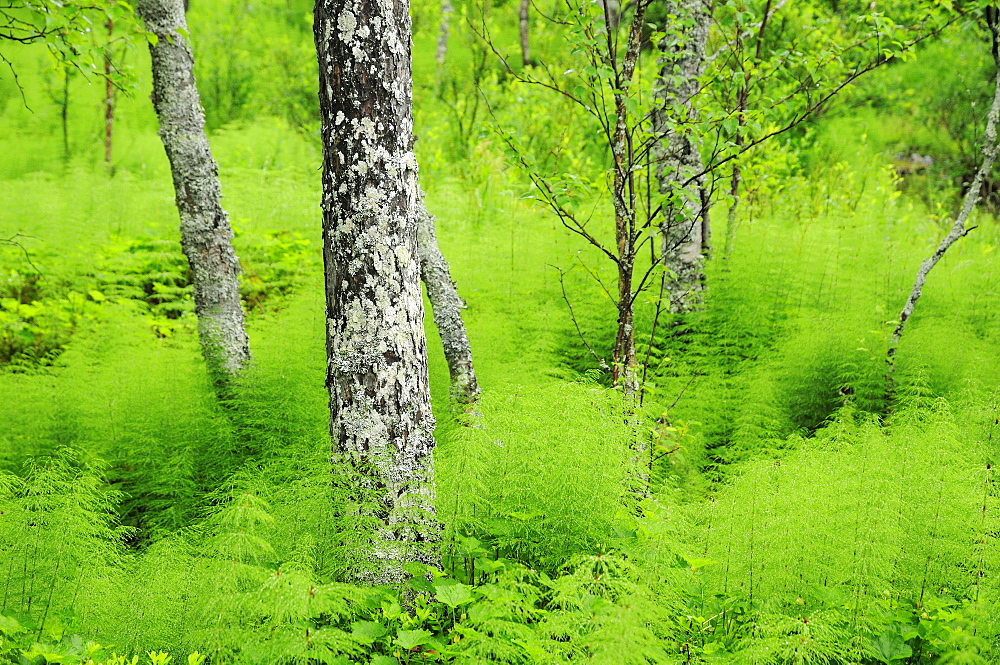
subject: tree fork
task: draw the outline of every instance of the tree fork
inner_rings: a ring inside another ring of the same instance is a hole
[[[184,36],[188,32],[182,0],[139,0],[136,9],[148,29],[155,37],[149,44],[153,77],[152,99],[160,124],[159,134],[170,162],[180,221],[181,244],[191,269],[200,343],[209,370],[219,384],[224,384],[249,362],[250,354],[239,294],[238,275],[241,269],[232,244],[233,233],[227,214],[221,204],[221,191],[217,168],[204,129],[204,113],[195,83],[192,52]]]

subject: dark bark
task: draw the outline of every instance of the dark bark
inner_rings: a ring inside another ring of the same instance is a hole
[[[193,55],[184,36],[187,32],[183,3],[179,0],[139,0],[136,11],[157,39],[150,42],[153,78],[153,101],[160,125],[159,133],[170,163],[180,220],[181,245],[191,267],[195,307],[202,350],[210,371],[222,384],[249,362],[249,348],[239,296],[238,274],[241,268],[232,246],[233,233],[226,213],[221,204],[221,191],[217,165],[213,158],[204,128],[204,114],[194,80]]]
[[[615,233],[617,253],[618,291],[616,302],[618,311],[617,332],[612,354],[612,377],[614,385],[621,388],[627,398],[637,397],[640,388],[635,344],[633,282],[636,257],[637,230],[636,225],[637,193],[634,175],[637,163],[636,151],[633,143],[627,99],[640,51],[644,17],[648,2],[640,0],[636,6],[630,27],[628,44],[620,65],[615,71],[615,123],[612,137],[611,150],[614,161],[612,192],[615,215]],[[612,60],[614,52],[612,34],[617,25],[610,2],[603,2],[608,42],[608,57]]]
[[[324,156],[322,205],[327,306],[328,373],[334,458],[350,467],[366,498],[359,508],[378,524],[366,552],[366,569],[354,572],[359,578],[378,583],[395,583],[403,578],[402,564],[411,561],[437,564],[440,526],[435,516],[432,455],[434,418],[431,414],[417,238],[417,199],[416,162],[412,149],[410,22],[407,2],[381,3],[370,0],[316,0],[314,30],[319,62],[319,88]]]
[[[68,111],[70,92],[69,94],[70,80],[70,71],[68,66],[64,66],[63,73],[63,85],[60,103],[60,111],[63,146],[63,155],[64,163],[68,164],[70,156],[70,149],[68,131]]]

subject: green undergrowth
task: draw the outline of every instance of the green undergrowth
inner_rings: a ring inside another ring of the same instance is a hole
[[[416,570],[405,592],[349,585],[344,574],[364,541],[364,525],[345,520],[330,472],[322,284],[312,189],[299,173],[238,166],[222,173],[246,270],[244,285],[254,362],[227,403],[219,404],[200,359],[167,190],[119,171],[115,207],[69,205],[88,187],[113,187],[100,172],[80,172],[79,189],[53,190],[50,219],[92,217],[87,233],[59,221],[40,222],[21,248],[4,247],[18,276],[7,293],[21,307],[76,299],[81,313],[48,361],[11,363],[0,377],[2,479],[0,561],[8,591],[0,621],[0,652],[16,662],[111,662],[206,656],[207,662],[799,663],[987,663],[996,658],[995,585],[993,274],[989,261],[998,233],[988,217],[934,271],[900,350],[895,404],[886,403],[883,355],[888,334],[915,268],[943,230],[918,204],[899,197],[883,162],[871,154],[860,171],[841,164],[809,177],[790,175],[781,207],[758,203],[743,212],[733,255],[712,259],[705,312],[661,321],[654,344],[639,347],[652,360],[640,421],[629,415],[580,340],[568,307],[599,355],[609,342],[609,302],[579,262],[593,260],[509,178],[470,195],[459,178],[431,187],[427,199],[461,292],[484,395],[477,416],[463,416],[448,402],[448,374],[432,324],[428,323],[432,391],[437,422],[438,512],[445,524],[443,571]],[[13,215],[23,215],[41,175],[12,181]],[[650,331],[655,300],[640,305],[641,331]]]
[[[135,530],[120,525],[116,507],[124,496],[105,488],[110,468],[68,448],[37,459],[19,475],[0,475],[1,564],[8,573],[0,629],[8,653],[45,654],[45,662],[102,662],[116,653],[199,653],[213,662],[330,662],[677,663],[688,662],[793,663],[993,662],[997,629],[995,443],[997,403],[993,393],[972,388],[953,402],[914,394],[885,425],[850,405],[808,439],[792,440],[782,456],[740,464],[708,502],[684,505],[662,492],[636,503],[627,494],[628,428],[619,424],[614,396],[590,382],[484,395],[482,427],[460,430],[440,443],[439,507],[447,525],[444,572],[414,567],[406,593],[340,582],[337,552],[352,536],[338,520],[325,451],[311,428],[322,429],[322,389],[272,427],[283,443],[238,469],[184,528],[165,533],[140,551],[125,547]],[[578,425],[559,440],[538,441],[535,427],[569,411],[577,415]],[[307,377],[306,364],[281,364],[290,374],[260,380],[255,399]],[[616,440],[620,459],[608,459]]]

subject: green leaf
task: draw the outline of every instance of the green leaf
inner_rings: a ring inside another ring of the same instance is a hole
[[[27,632],[28,629],[21,625],[15,618],[3,615],[0,615],[0,633],[4,633],[9,636],[16,635],[20,633]]]
[[[407,650],[413,649],[415,647],[424,644],[430,638],[434,636],[431,632],[424,630],[415,630],[407,631],[399,630],[394,643]]]
[[[459,583],[456,584],[441,585],[435,584],[436,594],[436,599],[449,607],[454,608],[475,600],[470,586]]]
[[[707,558],[691,557],[684,556],[683,557],[689,568],[693,571],[695,571],[702,567],[716,563],[716,561]]]
[[[408,562],[403,565],[404,571],[415,577],[426,575],[428,571],[428,566],[425,564],[417,562]]]
[[[388,629],[381,624],[369,621],[358,621],[351,624],[352,634],[358,641],[366,644],[370,644],[387,634]]]
[[[874,641],[874,645],[879,656],[883,663],[889,664],[895,661],[909,658],[912,654],[912,649],[903,639],[899,633],[890,629],[884,632]]]
[[[415,591],[422,593],[432,594],[434,590],[432,582],[422,576],[414,576],[406,583]]]
[[[399,665],[399,661],[395,657],[383,655],[373,655],[369,665]]]

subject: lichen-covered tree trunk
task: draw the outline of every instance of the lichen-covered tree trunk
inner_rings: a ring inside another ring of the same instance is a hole
[[[192,52],[185,39],[187,28],[182,0],[139,0],[136,9],[149,31],[157,37],[150,41],[153,79],[153,101],[160,125],[159,133],[170,163],[180,220],[181,244],[190,265],[200,340],[203,353],[210,370],[216,378],[224,381],[246,365],[250,357],[239,293],[238,277],[240,266],[232,245],[233,233],[226,213],[221,204],[221,191],[217,165],[213,158],[204,128],[204,115],[195,83]]]
[[[418,251],[422,278],[431,304],[436,327],[440,335],[450,374],[452,396],[461,403],[474,403],[480,392],[474,368],[470,344],[461,313],[464,303],[458,293],[456,285],[451,276],[450,268],[438,245],[434,216],[427,211],[421,191],[417,199],[418,236]]]
[[[440,528],[435,516],[433,476],[434,420],[431,411],[417,241],[417,164],[412,148],[410,21],[408,2],[316,0],[314,30],[319,62],[319,92],[324,152],[322,208],[327,309],[328,384],[334,457],[352,468],[366,498],[360,509],[375,520],[376,527],[366,555],[370,567],[357,575],[376,584],[401,581],[405,562],[436,563]]]
[[[653,118],[654,131],[660,139],[654,149],[660,192],[665,198],[661,227],[663,264],[672,274],[665,279],[665,291],[669,298],[671,311],[678,314],[700,307],[704,285],[704,263],[708,242],[708,198],[705,191],[704,177],[698,175],[703,169],[699,139],[695,130],[696,112],[693,102],[699,90],[711,17],[704,0],[674,0],[667,3],[667,14],[678,18],[661,43],[661,69],[657,92],[658,101]]]

